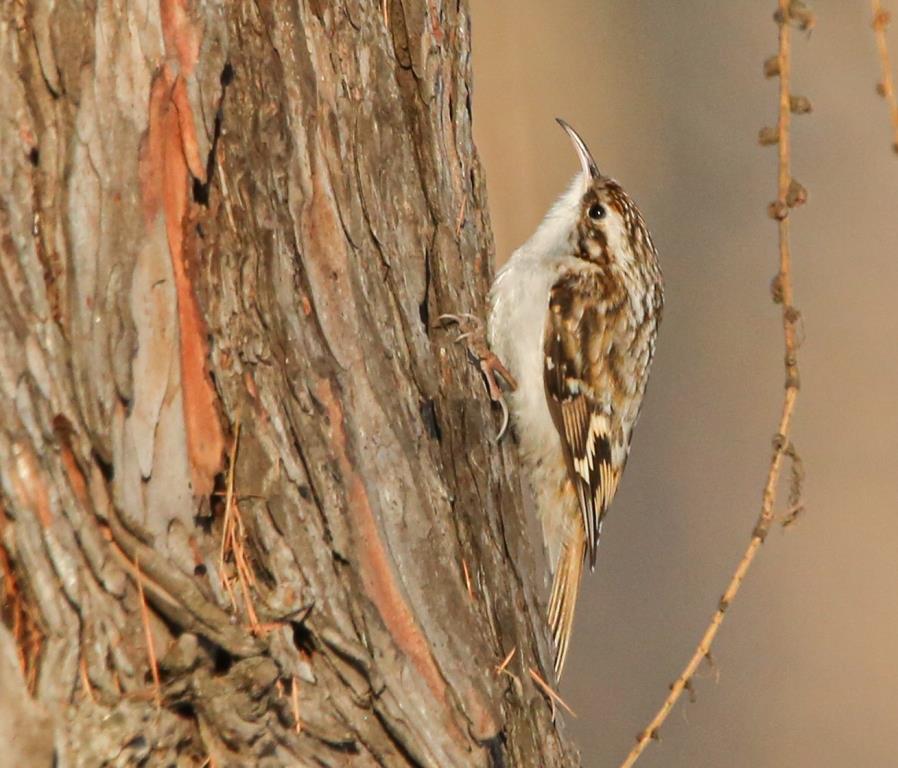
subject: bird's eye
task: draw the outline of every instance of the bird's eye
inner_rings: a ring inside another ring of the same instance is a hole
[[[606,215],[606,208],[599,203],[593,203],[588,210],[588,215],[592,220],[597,221],[603,219]]]

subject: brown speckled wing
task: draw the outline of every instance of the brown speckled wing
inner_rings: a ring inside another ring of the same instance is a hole
[[[607,314],[610,303],[596,298],[602,288],[594,277],[573,275],[559,280],[551,291],[544,340],[544,381],[549,408],[561,438],[570,475],[578,494],[583,520],[590,563],[594,567],[603,518],[617,488],[621,467],[615,467],[612,458],[614,420],[611,408],[612,397],[605,397],[595,388],[609,377],[601,375],[613,342]],[[609,285],[604,299],[611,299],[614,291]]]

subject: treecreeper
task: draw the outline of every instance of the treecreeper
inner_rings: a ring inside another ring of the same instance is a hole
[[[500,269],[491,288],[487,346],[479,326],[464,334],[487,380],[490,396],[501,403],[506,417],[499,435],[504,434],[509,410],[518,439],[523,466],[535,500],[553,579],[547,619],[555,652],[555,678],[561,677],[569,644],[583,566],[587,559],[594,570],[603,523],[626,465],[653,358],[663,305],[663,282],[656,248],[639,208],[617,181],[601,172],[583,140],[569,124],[558,119],[575,147],[582,168],[530,237]],[[506,406],[495,373],[511,388]],[[467,317],[444,316],[465,325]]]

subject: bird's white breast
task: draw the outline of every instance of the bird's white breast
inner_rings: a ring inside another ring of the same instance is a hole
[[[582,177],[578,176],[573,179],[566,192],[558,199],[530,239],[512,254],[495,279],[490,294],[491,311],[489,321],[490,346],[517,379],[518,389],[508,397],[525,458],[537,460],[552,455],[563,457],[561,441],[551,416],[545,394],[543,337],[550,292],[562,271],[577,271],[588,267],[584,262],[572,256],[570,238],[578,213],[583,187]]]
[[[490,294],[491,306],[489,325],[491,347],[516,378],[518,389],[509,395],[511,410],[524,453],[536,458],[536,454],[548,450],[561,450],[560,440],[549,411],[544,388],[544,369],[543,336],[550,291],[557,278],[557,266],[546,260],[532,258],[522,249],[515,253],[498,274]]]
[[[518,388],[507,395],[512,416],[543,531],[551,572],[555,572],[562,545],[569,535],[568,527],[580,518],[575,493],[562,494],[562,490],[569,482],[561,439],[550,413],[545,391],[543,338],[551,290],[562,271],[582,269],[585,263],[561,252],[532,253],[526,245],[515,252],[497,276],[490,294],[491,309],[489,327],[491,349],[505,364],[517,380]]]

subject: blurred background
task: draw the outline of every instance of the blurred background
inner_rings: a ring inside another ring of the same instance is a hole
[[[476,138],[486,171],[499,262],[526,239],[578,168],[570,143],[552,119],[562,115],[582,133],[603,171],[618,178],[639,203],[654,234],[666,275],[667,305],[653,375],[627,472],[604,531],[597,572],[585,578],[562,694],[580,717],[568,722],[588,766],[618,766],[692,652],[754,527],[781,404],[783,382],[781,324],[768,289],[777,265],[775,226],[765,208],[775,196],[776,150],[757,145],[757,132],[776,120],[777,81],[762,78],[762,61],[776,51],[775,2],[695,0],[473,0]],[[714,671],[705,666],[696,685],[697,702],[680,704],[640,763],[643,767],[898,766],[898,310],[898,157],[892,151],[886,104],[873,92],[879,73],[867,0],[816,0],[816,30],[794,36],[794,92],[811,98],[815,113],[794,120],[794,175],[809,188],[810,203],[793,216],[796,303],[803,313],[807,337],[801,352],[802,388],[793,437],[807,468],[805,515],[796,526],[772,531],[717,640]],[[888,37],[898,60],[898,22]]]

